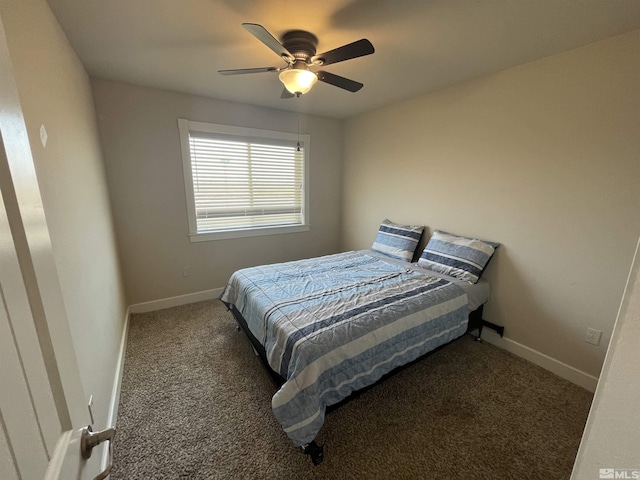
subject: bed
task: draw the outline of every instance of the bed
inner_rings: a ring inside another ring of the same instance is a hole
[[[247,334],[279,389],[272,398],[272,412],[292,442],[310,455],[314,464],[321,463],[323,452],[314,440],[323,424],[327,407],[337,404],[356,392],[375,383],[384,375],[458,338],[481,321],[482,307],[489,297],[489,283],[478,278],[474,283],[425,267],[425,263],[410,263],[404,258],[395,258],[381,248],[335,254],[314,258],[242,269],[232,275],[220,298],[233,313],[239,325]]]

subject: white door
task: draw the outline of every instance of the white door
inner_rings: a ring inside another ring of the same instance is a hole
[[[3,28],[0,21],[0,478],[22,480],[55,479],[68,480],[92,478],[100,471],[99,455],[93,455],[89,461],[82,459],[80,449],[81,429],[91,422],[83,391],[43,208],[24,120],[14,79]]]

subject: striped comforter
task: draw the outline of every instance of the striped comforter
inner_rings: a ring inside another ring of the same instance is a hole
[[[323,423],[326,406],[337,403],[354,391],[372,384],[383,375],[460,336],[465,332],[468,318],[467,297],[461,288],[443,279],[432,277],[362,252],[347,252],[311,259],[243,269],[233,273],[221,297],[223,301],[234,305],[244,318],[254,336],[264,345],[270,366],[286,380],[272,400],[273,412],[290,439],[297,445],[307,444],[315,438]]]

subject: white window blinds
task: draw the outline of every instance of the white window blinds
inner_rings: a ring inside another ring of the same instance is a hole
[[[304,225],[304,185],[304,145],[298,150],[296,143],[290,140],[267,138],[245,138],[238,136],[206,132],[189,131],[189,151],[197,233],[216,232],[279,226]]]

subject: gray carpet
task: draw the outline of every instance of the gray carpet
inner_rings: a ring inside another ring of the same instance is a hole
[[[114,449],[115,465],[111,479],[423,479],[569,479],[593,394],[513,355],[467,336],[434,353],[329,414],[317,440],[325,446],[325,461],[316,467],[288,439],[271,413],[270,401],[275,389],[243,334],[235,330],[235,321],[220,302],[214,300],[131,317]]]

